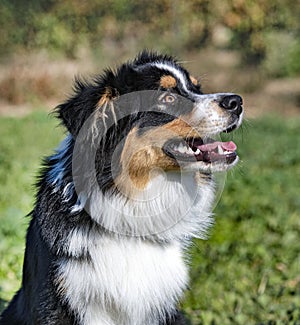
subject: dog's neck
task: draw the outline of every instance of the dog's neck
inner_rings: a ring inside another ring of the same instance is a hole
[[[153,187],[148,189],[148,193],[153,195],[151,203],[143,201],[141,196],[134,209],[123,202],[118,202],[120,197],[112,195],[104,198],[101,203],[102,211],[106,211],[107,215],[104,221],[99,218],[99,222],[107,222],[112,217],[111,226],[121,224],[121,213],[136,213],[133,217],[141,224],[131,224],[132,227],[137,226],[141,227],[143,223],[157,221],[158,226],[168,226],[159,233],[149,233],[133,236],[120,232],[120,228],[110,229],[110,232],[100,233],[96,230],[77,230],[69,235],[69,254],[75,256],[77,251],[84,251],[89,258],[85,261],[65,258],[61,258],[59,265],[61,288],[71,308],[85,325],[99,324],[120,325],[159,325],[159,320],[173,314],[177,304],[188,284],[188,272],[184,257],[184,250],[194,232],[205,231],[211,221],[209,214],[213,193],[212,183],[206,181],[206,187],[198,185],[195,189],[195,175],[185,175],[179,184],[176,175],[169,175],[164,189],[156,194],[152,191],[158,185],[153,181]],[[163,217],[169,218],[168,211],[172,211],[174,219],[167,219],[171,224],[165,224],[160,220],[150,219],[155,211],[161,211],[163,215],[155,214],[157,218]],[[91,210],[95,221],[97,205],[94,200],[95,208]],[[168,203],[174,206],[162,210],[163,205]],[[123,226],[128,224],[128,219],[123,220]],[[179,219],[175,213],[184,213]],[[145,215],[138,215],[144,210]],[[187,192],[182,190],[188,186]],[[144,226],[144,231],[150,231]],[[157,179],[160,184],[162,179]]]
[[[89,212],[93,220],[102,226],[107,230],[116,234],[139,237],[155,241],[170,242],[174,240],[180,241],[194,237],[205,238],[206,231],[212,225],[211,212],[214,196],[214,184],[211,178],[205,178],[201,177],[196,173],[185,173],[167,172],[155,177],[144,190],[134,197],[129,197],[113,190],[104,194],[100,192],[97,188],[92,192],[90,201]]]

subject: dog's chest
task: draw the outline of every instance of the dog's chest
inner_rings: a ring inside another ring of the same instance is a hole
[[[90,261],[66,260],[61,261],[60,269],[61,289],[72,310],[78,314],[82,324],[89,325],[115,324],[122,325],[157,325],[159,317],[164,317],[166,313],[173,312],[177,302],[186,286],[187,280],[187,269],[182,254],[182,250],[178,244],[163,246],[147,243],[134,239],[125,239],[119,240],[106,238],[100,240],[89,247],[89,252],[91,257]]]

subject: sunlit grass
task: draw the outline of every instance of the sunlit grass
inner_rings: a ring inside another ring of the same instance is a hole
[[[53,147],[56,147],[62,137],[62,129],[57,127],[58,122],[44,112],[38,112],[23,118],[1,118],[0,121],[0,298],[5,300],[10,299],[13,293],[18,287],[20,283],[24,248],[25,242],[25,231],[28,221],[27,214],[32,210],[35,190],[33,185],[43,156],[52,152]]]
[[[191,290],[186,294],[185,308],[195,324],[300,324],[300,250],[299,246],[300,232],[300,200],[299,195],[300,173],[300,149],[297,138],[299,134],[300,119],[288,120],[277,118],[266,118],[253,121],[250,126],[232,139],[238,143],[238,150],[242,158],[241,167],[229,174],[222,197],[215,211],[216,223],[209,241],[196,241],[192,251]]]

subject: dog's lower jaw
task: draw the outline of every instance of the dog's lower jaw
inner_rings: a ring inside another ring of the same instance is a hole
[[[205,175],[221,172],[225,172],[237,165],[239,158],[240,157],[236,156],[235,160],[229,164],[224,162],[218,163],[212,163],[208,164],[196,162],[185,165],[182,166],[182,170],[188,172],[194,171],[198,171]]]

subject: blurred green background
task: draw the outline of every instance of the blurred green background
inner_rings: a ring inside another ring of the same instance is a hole
[[[238,92],[245,100],[246,119],[242,129],[229,136],[238,144],[241,164],[228,174],[224,192],[215,212],[216,224],[208,241],[195,241],[191,250],[191,286],[181,306],[194,324],[261,324],[300,324],[300,201],[299,197],[300,171],[300,5],[299,1],[281,0],[241,0],[207,1],[203,0],[103,1],[34,0],[28,1],[2,0],[0,7],[1,36],[0,41],[0,311],[20,285],[25,236],[28,219],[25,215],[31,211],[34,201],[34,182],[43,156],[50,154],[65,132],[48,112],[71,93],[72,83],[75,75],[86,77],[99,73],[107,66],[113,67],[146,48],[175,55],[190,72],[201,80],[205,92]]]

